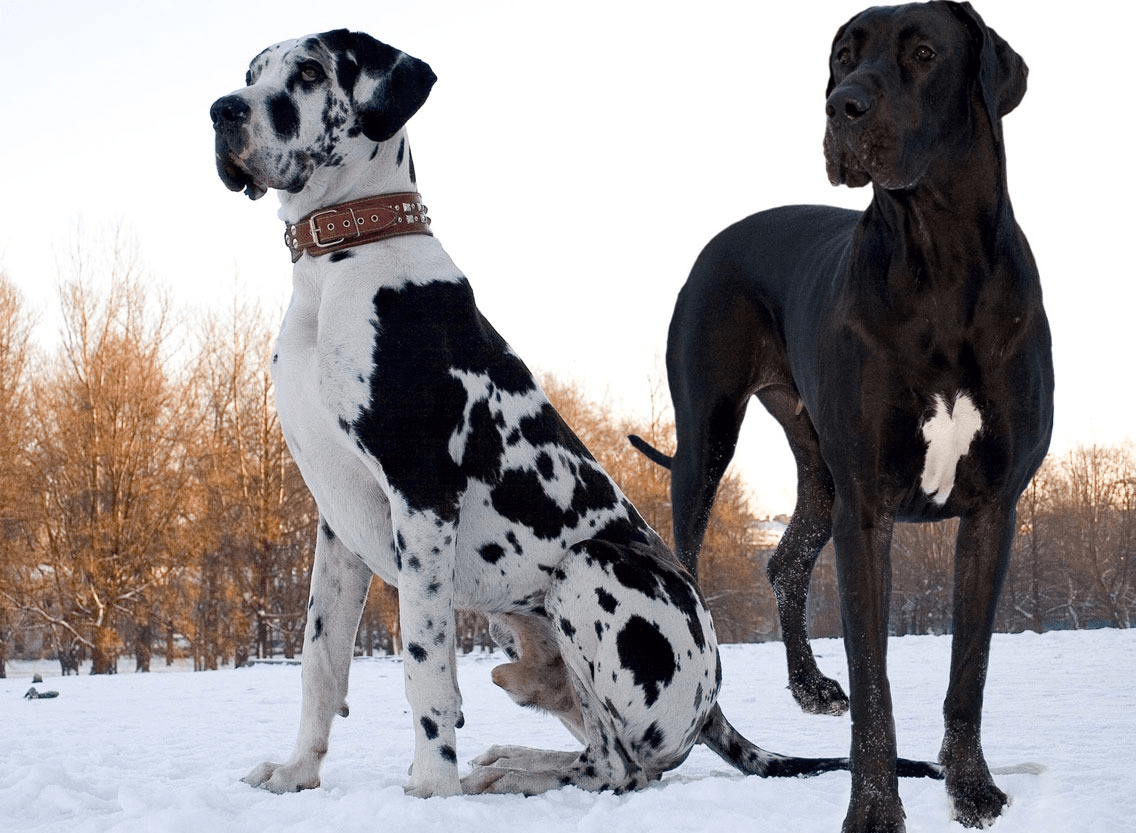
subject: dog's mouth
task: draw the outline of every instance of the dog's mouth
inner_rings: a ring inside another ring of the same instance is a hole
[[[853,188],[860,187],[873,183],[885,190],[900,190],[913,187],[914,183],[899,170],[901,166],[894,152],[894,143],[870,130],[833,130],[831,123],[824,134],[824,150],[828,177],[832,185],[846,185]]]
[[[222,143],[219,139],[216,157],[216,166],[219,177],[228,189],[234,191],[243,191],[252,200],[256,200],[263,196],[267,193],[267,188],[257,182],[255,177],[243,164],[239,156],[226,146],[221,148]]]

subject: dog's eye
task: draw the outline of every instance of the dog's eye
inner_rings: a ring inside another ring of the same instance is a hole
[[[914,54],[915,59],[922,62],[932,61],[937,56],[933,49],[925,45],[921,45],[915,49]]]
[[[851,52],[849,48],[845,47],[837,51],[836,59],[839,64],[846,65],[851,62]]]
[[[318,64],[312,63],[302,64],[299,71],[301,79],[307,83],[314,83],[320,81],[324,76],[323,70]]]

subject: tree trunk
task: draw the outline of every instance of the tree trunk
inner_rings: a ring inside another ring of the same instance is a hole
[[[147,673],[151,670],[153,631],[148,620],[137,629],[135,646],[136,666],[136,672]]]
[[[98,626],[95,630],[92,652],[92,663],[91,674],[113,674],[117,672],[117,655],[118,641],[116,632],[113,628],[106,626]]]

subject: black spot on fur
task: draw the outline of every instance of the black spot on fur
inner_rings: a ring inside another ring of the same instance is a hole
[[[329,256],[329,262],[336,263],[353,257],[355,253],[351,250],[342,250],[331,253]]]
[[[665,735],[655,721],[645,730],[636,747],[654,750],[660,749],[665,739]]]
[[[445,760],[451,763],[456,763],[457,760],[454,748],[448,745],[443,745],[439,750],[439,755]]]
[[[396,165],[400,167],[403,163],[406,146],[405,138],[401,138],[400,141],[396,159]]]
[[[352,429],[351,424],[341,416],[337,418],[338,424],[340,429],[346,433],[350,434]]]
[[[322,634],[323,626],[322,617],[317,616],[314,621],[312,640],[313,642],[319,640]]]
[[[424,661],[428,658],[428,653],[426,650],[416,643],[410,643],[406,646],[409,654],[415,661],[420,663]]]
[[[479,549],[480,556],[487,562],[491,564],[496,564],[505,554],[503,547],[496,543],[490,543],[483,546]]]
[[[428,717],[423,716],[420,721],[423,728],[425,735],[428,740],[435,740],[438,736],[438,727],[436,722]]]
[[[504,448],[504,444],[496,423],[490,411],[488,403],[484,399],[474,405],[469,415],[470,431],[461,465],[467,475],[488,483],[496,481],[500,470],[500,461]]]
[[[320,526],[320,530],[328,541],[335,541],[336,537],[333,531],[325,520],[322,520]]]
[[[553,461],[547,452],[541,451],[538,455],[535,461],[537,470],[541,477],[546,480],[551,480],[555,473]]]
[[[644,689],[644,704],[650,707],[657,701],[661,689],[670,683],[676,672],[676,662],[673,648],[670,642],[657,626],[639,615],[631,617],[617,636],[617,649],[621,666],[632,674],[633,682]]]
[[[546,540],[553,540],[559,536],[564,528],[575,526],[579,519],[578,514],[571,510],[564,510],[544,490],[542,482],[535,471],[514,469],[505,472],[496,488],[492,490],[491,498],[494,509],[505,519],[529,527],[537,537]]]
[[[483,452],[471,448],[469,459],[456,463],[449,454],[449,440],[465,416],[466,388],[450,371],[457,370],[486,375],[498,389],[518,396],[535,389],[530,372],[477,310],[469,284],[463,279],[394,289],[380,289],[374,298],[375,330],[370,402],[353,426],[365,450],[380,460],[393,488],[417,511],[429,510],[446,521],[456,520],[459,496],[465,491],[468,476],[484,477],[489,465]]]
[[[296,137],[299,133],[300,120],[299,113],[292,96],[282,91],[270,97],[266,103],[269,115],[270,122],[278,138],[286,140]]]
[[[613,614],[618,606],[619,603],[616,597],[609,593],[602,587],[597,587],[595,590],[598,602],[603,610],[609,614]]]
[[[576,628],[572,624],[567,618],[561,617],[559,621],[559,627],[562,633],[564,633],[570,640],[574,637],[576,632]]]

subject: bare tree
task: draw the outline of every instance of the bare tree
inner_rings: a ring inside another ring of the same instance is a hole
[[[132,247],[117,234],[105,262],[98,265],[78,244],[72,260],[73,274],[60,289],[64,324],[62,346],[33,389],[37,441],[32,455],[42,508],[42,547],[46,570],[32,608],[55,628],[60,629],[91,652],[94,673],[114,673],[122,646],[121,634],[132,632],[141,670],[148,669],[149,645],[139,642],[152,636],[151,618],[162,591],[181,564],[173,554],[188,477],[184,439],[188,434],[191,398],[187,384],[167,370],[172,350],[168,303],[150,298]]]
[[[194,457],[196,494],[195,515],[200,533],[195,539],[195,560],[199,577],[189,631],[193,633],[195,667],[209,669],[229,655],[238,663],[249,653],[262,658],[282,650],[287,657],[295,654],[301,644],[307,588],[317,520],[316,508],[285,445],[277,417],[270,369],[271,330],[260,310],[235,305],[226,318],[215,315],[205,320],[197,369],[203,418]]]
[[[1068,594],[1066,605],[1071,621],[1080,626],[1094,622],[1130,628],[1136,604],[1136,572],[1133,567],[1134,524],[1136,505],[1136,468],[1130,446],[1106,447],[1093,445],[1078,447],[1061,461],[1055,486],[1061,523],[1062,548],[1065,552]]]
[[[0,678],[5,677],[9,648],[23,619],[24,589],[34,568],[33,547],[36,510],[31,482],[29,453],[31,436],[28,407],[27,377],[31,358],[31,334],[34,321],[27,311],[20,293],[4,273],[0,273]]]

